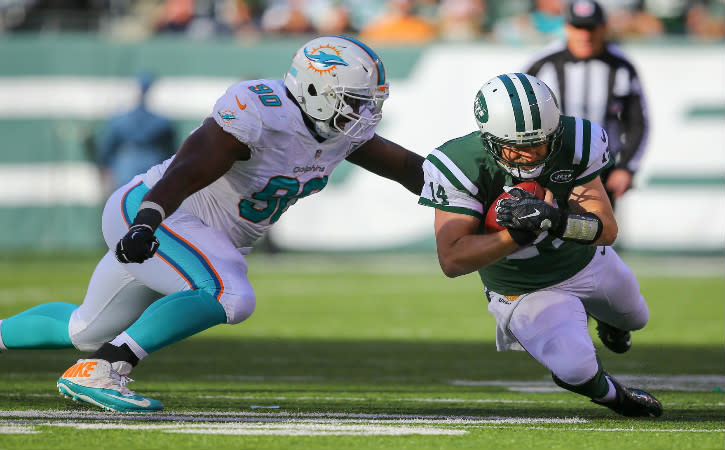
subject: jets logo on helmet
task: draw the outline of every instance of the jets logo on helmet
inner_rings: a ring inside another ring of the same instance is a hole
[[[328,44],[326,45],[322,45],[310,51],[308,51],[305,47],[303,51],[309,62],[309,69],[319,73],[329,72],[337,68],[338,65],[346,66],[350,65],[340,57],[341,52],[335,47]]]
[[[354,138],[370,136],[382,117],[382,106],[388,95],[388,84],[385,78],[385,69],[379,56],[365,44],[353,38],[344,36],[329,36],[314,39],[299,49],[293,57],[292,64],[284,79],[285,85],[297,102],[303,112],[313,121],[316,133],[325,138],[331,138],[340,133]]]
[[[474,114],[476,118],[479,123],[484,123],[488,122],[488,110],[485,99],[482,93],[479,91],[477,94],[476,99],[474,105]]]
[[[530,75],[518,73],[511,73],[497,76],[486,82],[477,93],[474,105],[474,113],[485,149],[492,155],[503,168],[517,178],[524,179],[536,178],[543,170],[545,164],[558,152],[561,142],[560,112],[557,101],[549,87],[542,81]],[[547,144],[546,156],[542,160],[517,162],[505,159],[502,155],[502,148],[524,148],[542,145]]]

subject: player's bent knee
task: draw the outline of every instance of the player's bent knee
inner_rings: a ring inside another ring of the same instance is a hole
[[[119,333],[113,329],[102,329],[96,324],[90,324],[80,318],[76,311],[70,317],[68,328],[69,337],[74,347],[82,351],[95,351],[103,344],[113,339]]]
[[[544,359],[546,366],[560,379],[566,383],[572,385],[579,385],[589,380],[597,373],[599,365],[596,356],[595,350],[590,340],[571,335],[562,335],[550,339],[542,349],[542,359]]]
[[[594,377],[598,370],[598,364],[595,357],[574,361],[569,361],[568,364],[561,364],[556,367],[552,367],[552,373],[561,380],[570,385],[581,385]]]
[[[640,300],[640,308],[636,311],[628,315],[631,322],[631,330],[638,330],[644,328],[648,322],[649,318],[649,310],[647,304],[642,297]]]
[[[252,315],[256,307],[256,296],[252,291],[247,293],[239,294],[233,294],[225,293],[220,301],[226,313],[227,319],[227,324],[234,324],[242,322]]]

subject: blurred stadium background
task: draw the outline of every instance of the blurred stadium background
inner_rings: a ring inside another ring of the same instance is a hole
[[[358,36],[377,48],[386,66],[392,92],[378,133],[424,155],[443,142],[473,130],[472,101],[481,83],[497,73],[518,71],[541,47],[562,35],[562,0],[81,0],[0,0],[0,229],[0,250],[33,248],[43,250],[100,249],[100,213],[106,195],[95,161],[95,146],[100,126],[110,115],[132,106],[135,99],[133,75],[146,70],[159,76],[148,99],[152,109],[171,118],[182,138],[200,123],[229,84],[244,78],[282,78],[296,49],[315,34],[342,33]],[[634,187],[618,205],[621,249],[633,252],[724,256],[725,238],[725,2],[721,0],[601,0],[609,14],[611,30],[640,71],[649,105],[651,129],[647,153]],[[414,198],[395,185],[344,163],[334,174],[326,190],[290,209],[266,240],[267,248],[296,252],[433,250],[432,210],[417,206]]]

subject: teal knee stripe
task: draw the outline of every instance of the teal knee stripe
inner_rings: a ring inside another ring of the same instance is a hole
[[[164,297],[152,304],[126,332],[141,348],[150,353],[214,326],[226,322],[226,313],[221,304],[208,292],[200,290],[178,292]]]
[[[179,274],[186,282],[191,290],[204,289],[216,297],[219,298],[224,289],[223,281],[207,259],[200,250],[162,224],[155,232],[160,244],[157,254]],[[126,193],[122,201],[122,211],[125,219],[128,224],[132,222],[145,194],[150,189],[143,183],[139,183]]]
[[[73,348],[68,329],[71,314],[79,306],[69,303],[53,302],[39,305],[13,316],[3,320],[1,326],[2,339],[7,349],[50,349]]]

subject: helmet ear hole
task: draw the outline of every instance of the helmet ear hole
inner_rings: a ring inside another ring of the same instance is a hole
[[[309,84],[307,90],[309,95],[313,96],[317,96],[317,92],[315,87],[313,84]]]

